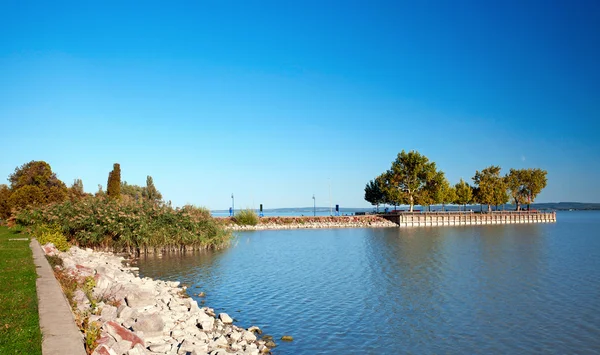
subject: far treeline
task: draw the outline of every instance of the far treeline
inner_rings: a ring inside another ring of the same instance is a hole
[[[114,164],[113,170],[109,172],[106,192],[100,184],[96,194],[85,193],[82,180],[76,179],[69,188],[56,175],[45,161],[32,161],[14,169],[16,170],[8,177],[9,185],[0,184],[0,223],[7,220],[9,224],[27,227],[40,242],[52,242],[66,247],[69,243],[87,247],[106,248],[136,252],[155,250],[181,250],[213,248],[227,245],[232,235],[212,218],[208,209],[189,205],[179,208],[172,208],[170,202],[163,201],[161,194],[155,186],[151,176],[146,177],[146,186],[133,185],[121,180],[121,169],[119,164]]]
[[[407,152],[403,150],[392,164],[391,168],[366,184],[365,191],[365,200],[378,208],[380,204],[396,205],[409,205],[411,213],[415,204],[431,209],[431,205],[456,204],[460,207],[475,203],[487,206],[489,212],[492,206],[504,205],[512,200],[516,206],[516,210],[521,210],[521,206],[527,204],[527,210],[537,196],[547,185],[547,171],[540,169],[510,169],[509,173],[502,176],[500,166],[490,166],[480,171],[476,171],[472,178],[474,185],[472,186],[461,179],[456,185],[451,185],[445,177],[444,173],[436,168],[436,164],[416,151]]]

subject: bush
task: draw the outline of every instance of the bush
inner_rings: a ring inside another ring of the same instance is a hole
[[[145,251],[153,249],[164,250],[203,249],[223,246],[230,241],[231,235],[201,208],[190,208],[174,209],[168,206],[157,205],[145,200],[136,201],[129,199],[113,199],[89,196],[77,201],[67,201],[34,209],[20,211],[15,218],[19,225],[33,227],[56,224],[69,239],[81,246],[109,248],[128,251]]]
[[[233,218],[235,222],[239,225],[249,225],[254,226],[258,224],[259,220],[259,218],[257,214],[254,210],[249,209],[246,209],[239,211]]]
[[[41,225],[35,230],[34,234],[41,245],[44,245],[48,243],[53,243],[56,248],[61,251],[67,251],[70,247],[69,242],[68,244],[66,237],[62,233],[61,228],[57,225],[47,226],[49,225]]]

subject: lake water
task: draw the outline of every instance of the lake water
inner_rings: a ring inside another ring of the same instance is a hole
[[[442,354],[598,354],[600,350],[600,211],[585,212],[558,212],[556,224],[413,228],[293,230],[277,231],[239,232],[232,247],[223,251],[175,257],[140,259],[140,275],[169,280],[178,280],[189,285],[189,293],[206,292],[206,305],[231,315],[239,326],[257,325],[277,340],[283,335],[292,335],[295,341],[288,343],[277,341],[276,354]]]

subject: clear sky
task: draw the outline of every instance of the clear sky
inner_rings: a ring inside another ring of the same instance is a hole
[[[417,150],[435,162],[453,184],[462,177],[470,182],[476,170],[499,164],[505,173],[511,168],[539,167],[548,170],[548,185],[537,202],[600,202],[600,2],[596,1],[213,1],[8,1],[0,3],[0,178],[5,179],[18,166],[32,160],[45,160],[68,186],[80,177],[87,192],[96,192],[98,183],[105,186],[114,162],[121,163],[122,179],[142,186],[149,174],[165,198],[177,206],[190,203],[216,209],[228,209],[234,192],[236,209],[264,204],[266,208],[311,206],[314,192],[317,206],[329,206],[329,185],[333,204],[349,207],[366,207],[364,185],[387,169],[401,150]]]

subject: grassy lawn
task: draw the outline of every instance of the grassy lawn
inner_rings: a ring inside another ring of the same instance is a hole
[[[28,241],[8,241],[12,238],[28,238],[28,236],[14,230],[10,230],[5,227],[0,227],[0,354],[41,354],[41,334],[39,326],[38,307],[36,288],[36,281],[37,275]]]

